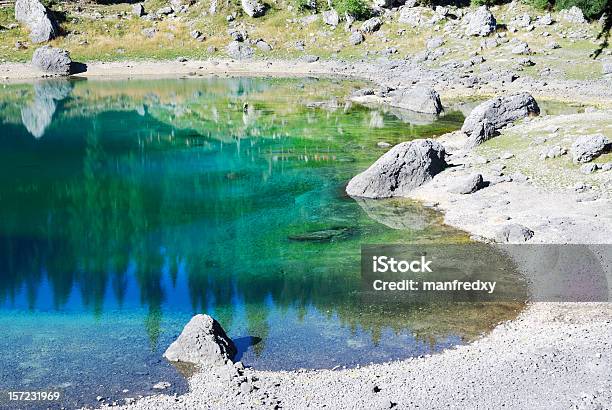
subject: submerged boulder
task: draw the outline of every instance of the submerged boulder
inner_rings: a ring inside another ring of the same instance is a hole
[[[48,73],[63,75],[68,75],[71,73],[72,65],[72,61],[70,57],[70,53],[64,49],[54,48],[50,46],[44,46],[39,48],[34,52],[31,63],[34,66]]]
[[[237,353],[237,349],[233,342],[227,335],[222,327],[215,319],[208,315],[202,314],[197,314],[187,324],[179,336],[167,349],[163,355],[167,360],[177,362],[184,362],[203,365],[221,366],[226,364],[227,360],[233,360]]]
[[[303,242],[329,242],[331,241],[347,239],[354,234],[355,228],[339,226],[326,229],[314,231],[311,231],[301,234],[292,235],[288,236],[288,240]]]
[[[429,139],[418,139],[413,141],[401,143],[395,146],[382,156],[372,165],[368,169],[351,179],[346,188],[347,194],[354,197],[381,198],[400,196],[404,196],[413,189],[422,185],[430,180],[447,166],[445,159],[445,151],[443,146],[437,142]]]
[[[532,115],[538,115],[540,112],[539,106],[533,97],[528,93],[522,93],[504,97],[497,97],[484,102],[475,108],[465,120],[461,130],[469,136],[468,144],[473,146],[478,145],[494,136],[498,130],[511,123],[519,119]]]
[[[584,163],[589,162],[609,149],[612,144],[610,140],[602,134],[595,134],[591,135],[580,136],[571,146],[571,151],[574,163]]]
[[[30,40],[34,43],[42,43],[53,39],[59,35],[59,28],[54,18],[46,7],[38,0],[16,0],[15,5],[15,19],[19,22],[27,26],[30,31]]]
[[[393,97],[391,101],[391,105],[396,107],[410,110],[415,112],[429,114],[440,114],[443,110],[439,95],[436,91],[430,88],[421,86],[411,88],[401,89],[393,92]]]
[[[467,16],[468,22],[466,32],[467,35],[474,36],[487,36],[496,30],[497,23],[495,18],[488,8],[485,6],[481,6],[476,10],[472,13]]]

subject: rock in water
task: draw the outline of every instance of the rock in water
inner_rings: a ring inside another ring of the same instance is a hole
[[[163,355],[168,361],[183,362],[204,365],[220,366],[225,365],[227,360],[232,360],[238,352],[233,342],[226,334],[224,330],[218,322],[209,315],[199,314],[194,316],[184,328],[179,336],[168,348]]]
[[[245,13],[251,17],[259,17],[265,15],[265,9],[264,5],[260,3],[256,0],[241,0],[242,9]]]
[[[248,45],[238,41],[232,41],[226,48],[227,53],[230,57],[238,60],[251,58],[253,56],[254,52],[253,48]]]
[[[440,114],[443,110],[439,95],[436,91],[430,88],[421,86],[416,86],[418,87],[397,90],[393,94],[391,105],[420,113],[431,114]]]
[[[466,30],[466,34],[472,36],[487,36],[493,32],[496,28],[496,19],[486,6],[482,6],[468,16],[469,20],[468,25]]]
[[[348,227],[334,227],[327,229],[307,232],[302,234],[288,236],[288,239],[293,241],[308,242],[328,242],[337,240],[341,240],[349,238],[355,231],[355,229]]]
[[[30,38],[33,43],[40,43],[48,41],[58,36],[59,30],[57,23],[46,7],[39,0],[16,0],[15,5],[15,19],[19,22],[27,26],[30,31]]]
[[[324,23],[331,26],[336,27],[339,23],[339,16],[336,10],[332,9],[327,11],[326,11],[322,13]]]
[[[571,146],[571,151],[574,163],[584,163],[589,162],[603,153],[610,148],[611,142],[602,134],[595,134],[591,135],[580,136]]]
[[[32,65],[46,72],[61,75],[69,75],[71,71],[72,60],[71,60],[69,52],[65,50],[48,46],[44,46],[36,49],[31,60]]]
[[[540,112],[539,106],[533,97],[528,93],[521,93],[505,97],[496,97],[481,104],[475,108],[465,120],[461,130],[469,136],[468,143],[473,146],[478,145],[494,136],[499,129],[519,119],[532,115],[538,115]]]
[[[406,195],[411,190],[422,185],[430,180],[447,166],[445,159],[445,151],[443,146],[437,142],[429,139],[418,139],[413,141],[401,143],[393,147],[365,171],[351,179],[347,186],[346,191],[349,196],[372,198],[382,198]]]
[[[475,192],[479,190],[484,187],[484,183],[483,178],[481,174],[473,174],[460,181],[453,187],[449,191],[449,192],[461,194],[470,194]]]
[[[534,232],[530,229],[522,225],[518,224],[510,224],[505,226],[497,233],[496,238],[499,242],[506,243],[516,243],[527,242],[534,236]]]

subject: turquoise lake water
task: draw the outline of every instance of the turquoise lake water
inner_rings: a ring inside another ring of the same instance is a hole
[[[261,369],[332,368],[384,361],[430,353],[473,339],[516,311],[508,306],[421,306],[412,308],[368,304],[360,296],[359,246],[366,243],[465,242],[466,234],[442,225],[440,215],[406,200],[357,201],[343,194],[346,182],[386,151],[377,142],[396,143],[458,129],[464,117],[454,110],[437,119],[393,113],[344,103],[344,96],[361,84],[330,79],[261,79],[255,78],[98,81],[47,80],[33,84],[11,85],[0,90],[0,328],[4,331],[0,343],[0,405],[7,405],[5,392],[31,390],[61,391],[62,399],[51,406],[94,404],[96,395],[114,400],[153,393],[152,385],[162,380],[173,384],[165,393],[183,392],[187,386],[180,372],[162,358],[163,352],[194,313],[206,312],[214,316],[238,344],[240,361]],[[322,238],[312,240],[313,232],[325,231]]]

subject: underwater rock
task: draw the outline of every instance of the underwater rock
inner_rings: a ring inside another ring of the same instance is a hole
[[[346,239],[351,236],[355,232],[354,228],[348,227],[334,227],[322,230],[312,231],[301,234],[288,236],[288,239],[293,241],[312,242],[327,242],[335,240],[341,240]]]
[[[208,315],[203,314],[199,314],[194,316],[184,328],[179,336],[167,349],[163,355],[167,360],[175,362],[185,362],[204,365],[221,366],[225,365],[228,360],[233,360],[237,353],[237,349],[233,342],[227,335],[222,327],[215,319]]]
[[[357,203],[371,219],[392,229],[401,230],[421,231],[427,229],[433,222],[427,211],[417,206],[407,203],[402,199],[396,199],[384,200],[365,198],[354,198]]]

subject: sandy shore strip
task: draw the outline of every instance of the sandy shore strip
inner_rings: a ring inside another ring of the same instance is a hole
[[[92,79],[143,77],[157,78],[183,76],[195,77],[208,76],[264,76],[287,77],[322,76],[340,76],[371,81],[379,86],[396,88],[412,86],[417,83],[426,84],[435,88],[441,95],[443,100],[448,99],[473,98],[528,91],[538,99],[577,103],[596,106],[602,108],[612,108],[612,76],[592,80],[536,79],[525,76],[511,83],[496,81],[484,81],[469,87],[465,86],[461,80],[461,73],[447,67],[431,68],[410,60],[396,60],[380,59],[372,61],[320,61],[309,63],[299,60],[251,60],[247,62],[228,59],[210,59],[212,60],[159,61],[86,62],[86,71],[74,75],[74,77]],[[28,82],[50,76],[30,65],[23,63],[0,63],[0,83]]]
[[[160,395],[141,399],[126,408],[139,409],[182,409],[275,408],[294,409],[317,408],[370,408],[374,409],[397,408],[454,408],[458,409],[475,408],[547,409],[556,408],[607,408],[612,401],[611,346],[612,304],[579,304],[539,303],[533,305],[515,320],[502,324],[485,337],[473,343],[430,356],[348,370],[329,370],[294,372],[264,372],[246,369],[240,377],[250,380],[255,390],[245,393],[233,386],[226,373],[220,369],[196,374],[190,381],[190,393],[177,397]]]

